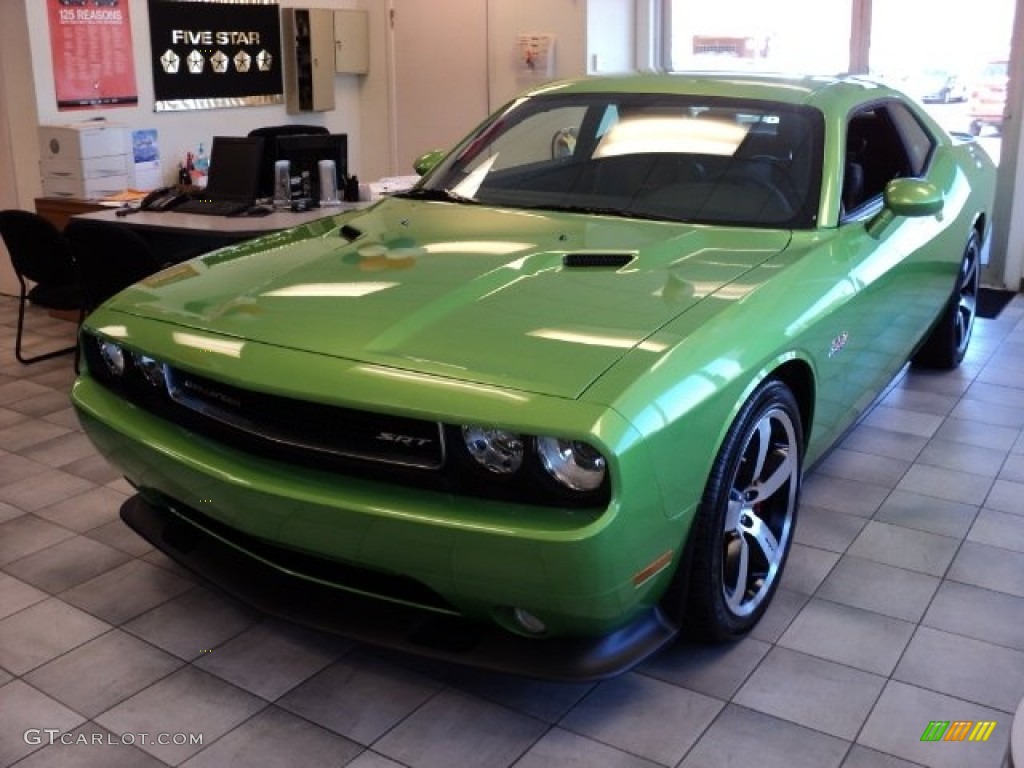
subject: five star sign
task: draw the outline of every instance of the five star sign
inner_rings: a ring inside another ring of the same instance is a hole
[[[226,73],[228,68],[229,59],[222,51],[217,50],[210,59],[212,71],[216,73]]]
[[[176,74],[179,70],[180,64],[180,60],[179,56],[169,49],[160,57],[161,65],[166,74]]]
[[[222,50],[218,50],[209,57],[211,71],[221,74],[228,72],[229,65],[233,61],[236,72],[243,73],[251,71],[254,58],[245,50],[239,50],[231,59]],[[159,61],[164,72],[168,74],[177,74],[181,67],[181,57],[169,48],[160,56]],[[192,74],[199,74],[203,72],[206,60],[199,50],[193,49],[188,55],[185,60],[188,72]],[[264,49],[259,51],[255,57],[256,68],[261,72],[270,72],[273,65],[273,55]]]
[[[187,58],[188,71],[192,74],[201,74],[203,70],[205,61],[203,56],[197,50],[193,50],[189,54]]]

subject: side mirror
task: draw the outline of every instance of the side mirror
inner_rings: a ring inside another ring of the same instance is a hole
[[[867,224],[867,232],[877,239],[897,216],[910,217],[920,217],[937,215],[942,211],[944,204],[942,192],[931,182],[918,178],[899,178],[891,180],[886,186],[883,195],[883,209]]]
[[[889,182],[885,189],[883,197],[885,207],[893,211],[896,215],[911,217],[935,215],[942,210],[944,202],[941,191],[931,182],[916,178],[898,178]]]
[[[432,150],[422,155],[414,161],[413,166],[416,173],[421,176],[425,175],[438,165],[445,156],[445,150]]]
[[[552,158],[570,157],[574,153],[577,141],[577,131],[575,127],[561,128],[553,134],[551,145],[551,152]]]

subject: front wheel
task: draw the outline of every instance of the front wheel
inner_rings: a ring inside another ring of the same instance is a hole
[[[777,587],[790,548],[797,514],[802,471],[803,439],[800,412],[791,390],[779,380],[771,379],[762,384],[746,402],[728,432],[711,471],[691,535],[695,536],[690,586],[688,621],[705,639],[720,641],[739,636],[749,631],[763,615]]]
[[[914,364],[922,367],[940,369],[952,369],[958,366],[965,356],[971,337],[975,320],[980,279],[981,261],[980,241],[977,233],[973,232],[965,247],[955,288],[938,321],[912,359]]]

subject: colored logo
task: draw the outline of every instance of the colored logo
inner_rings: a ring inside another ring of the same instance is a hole
[[[988,740],[997,724],[997,721],[930,721],[919,741],[926,742],[947,741],[954,742],[971,741],[984,742]]]

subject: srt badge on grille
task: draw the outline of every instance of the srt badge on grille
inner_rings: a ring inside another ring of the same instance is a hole
[[[237,398],[210,388],[191,379],[186,378],[181,382],[184,388],[210,400],[216,401],[239,410],[242,406],[241,401]]]
[[[432,439],[418,437],[387,432],[380,432],[375,437],[376,440],[394,443],[408,447],[423,447],[433,442]]]

